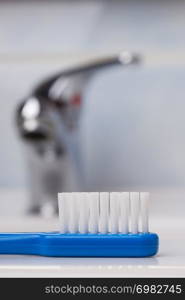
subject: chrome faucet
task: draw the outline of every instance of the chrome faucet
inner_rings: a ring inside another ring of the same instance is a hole
[[[30,191],[30,206],[29,210],[33,213],[53,214],[57,208],[57,193],[67,189],[66,181],[67,171],[73,167],[72,159],[77,164],[78,178],[83,176],[78,136],[81,109],[83,102],[82,95],[86,87],[89,80],[96,72],[111,66],[121,65],[125,66],[137,63],[141,60],[138,55],[124,51],[119,54],[94,60],[76,67],[65,70],[41,82],[25,100],[21,102],[17,110],[17,119],[18,131],[26,151],[27,161],[29,171]]]

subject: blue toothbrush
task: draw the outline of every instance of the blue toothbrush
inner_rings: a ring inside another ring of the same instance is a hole
[[[0,233],[0,254],[15,254],[34,255],[64,257],[143,257],[152,256],[156,254],[158,250],[158,238],[157,234],[148,232],[148,206],[149,194],[145,192],[141,193],[135,192],[109,192],[95,193],[63,193],[59,194],[59,208],[60,232],[40,233]]]

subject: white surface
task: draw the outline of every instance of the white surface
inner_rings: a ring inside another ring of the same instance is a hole
[[[54,277],[114,277],[150,277],[154,276],[159,277],[185,277],[185,242],[184,238],[185,228],[184,208],[182,200],[185,196],[184,192],[179,193],[166,192],[164,193],[152,193],[152,200],[150,212],[150,226],[151,232],[155,232],[159,234],[160,240],[160,248],[157,256],[149,258],[54,258],[31,256],[16,256],[0,255],[0,277]],[[6,199],[7,206],[3,205],[3,201],[0,202],[0,231],[52,231],[58,229],[58,219],[43,219],[23,216],[23,207],[25,207],[25,196],[14,192],[11,198],[11,192]],[[0,194],[2,199],[5,199],[6,192]],[[17,212],[14,209],[14,201],[16,201]]]

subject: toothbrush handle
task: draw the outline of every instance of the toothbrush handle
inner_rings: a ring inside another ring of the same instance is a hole
[[[38,254],[38,248],[40,236],[40,233],[1,233],[0,236],[0,254]]]

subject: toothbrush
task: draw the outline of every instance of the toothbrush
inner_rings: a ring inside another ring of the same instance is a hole
[[[0,254],[16,254],[50,256],[63,257],[143,257],[152,256],[156,254],[158,250],[158,238],[157,234],[149,232],[148,223],[148,211],[149,193],[145,192],[99,192],[91,193],[61,193],[58,195],[60,232],[42,233],[0,233]]]

